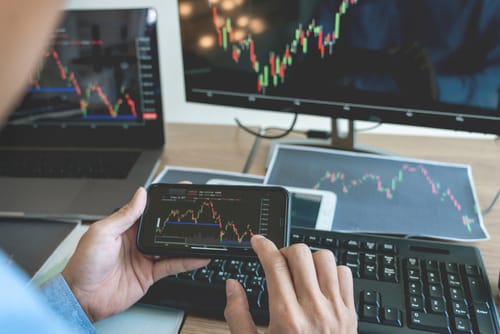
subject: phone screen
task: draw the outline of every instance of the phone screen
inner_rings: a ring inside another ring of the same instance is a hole
[[[193,255],[200,256],[222,255],[227,254],[228,256],[243,255],[254,256],[250,242],[251,237],[255,234],[261,234],[274,241],[278,247],[286,246],[288,242],[288,198],[287,191],[280,187],[202,185],[168,184],[154,184],[148,188],[148,203],[141,219],[138,237],[138,247],[146,253],[159,255],[166,254]]]

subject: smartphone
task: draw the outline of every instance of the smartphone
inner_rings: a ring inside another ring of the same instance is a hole
[[[329,191],[295,187],[283,186],[289,192],[290,202],[290,228],[298,227],[329,231],[332,230],[337,200],[336,193]],[[251,183],[226,179],[219,179],[215,178],[207,180],[207,184],[228,185],[249,185]]]
[[[250,238],[255,234],[261,234],[273,241],[279,249],[289,244],[289,193],[284,187],[228,185],[158,184],[149,185],[146,207],[140,220],[137,241],[138,250],[146,254],[165,256],[252,258],[256,256],[251,247]]]

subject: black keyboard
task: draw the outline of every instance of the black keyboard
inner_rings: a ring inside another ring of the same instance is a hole
[[[312,250],[326,248],[334,252],[339,263],[350,267],[354,276],[354,287],[359,323],[358,327],[359,333],[381,334],[398,333],[499,333],[499,318],[480,252],[477,248],[463,245],[369,235],[350,234],[293,228],[291,234],[291,243],[305,242]],[[177,307],[194,314],[223,320],[223,311],[226,303],[224,285],[226,279],[233,278],[242,283],[247,292],[251,312],[256,323],[264,325],[269,321],[267,292],[263,271],[258,261],[245,261],[234,259],[214,259],[207,267],[165,278],[153,285],[141,302],[148,305]]]
[[[71,151],[67,150],[53,151],[29,150],[24,150],[20,151],[0,151],[0,176],[9,177],[31,177],[64,178],[119,179],[126,178],[133,165],[138,158],[140,153],[136,151]]]

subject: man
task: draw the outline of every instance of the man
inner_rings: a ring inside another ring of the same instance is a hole
[[[42,287],[43,296],[28,285],[19,270],[8,264],[4,255],[0,253],[0,327],[8,333],[22,333],[31,332],[54,333],[82,332],[96,333],[92,323],[127,309],[141,298],[152,284],[163,277],[208,265],[209,259],[159,259],[141,254],[136,247],[137,221],[144,209],[146,201],[146,191],[141,187],[129,203],[112,215],[90,226],[63,272]],[[319,332],[356,333],[357,324],[353,294],[353,285],[350,270],[343,266],[336,266],[333,254],[329,251],[320,251],[312,254],[306,245],[296,245],[279,250],[272,242],[261,236],[254,236],[251,241],[265,271],[269,294],[270,319],[269,332],[282,333],[312,333]],[[17,2],[5,1],[0,2],[0,43],[3,47],[0,56],[0,124],[7,119],[8,111],[12,109],[23,88],[29,81],[56,25],[63,0],[26,0]],[[248,310],[248,302],[242,286],[236,280],[228,280],[226,285],[227,301],[225,316],[232,333],[257,333],[256,327]]]

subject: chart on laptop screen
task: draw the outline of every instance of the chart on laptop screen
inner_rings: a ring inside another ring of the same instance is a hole
[[[470,166],[370,154],[348,152],[344,151],[281,145],[276,151],[267,173],[265,183],[329,190],[337,194],[337,203],[333,229],[337,231],[380,233],[470,241],[488,239],[488,234],[483,225],[481,213],[478,207],[473,185]]]
[[[116,124],[122,126],[141,126],[146,122],[156,120],[159,116],[158,104],[159,74],[157,61],[156,28],[156,12],[152,9],[136,9],[132,10],[109,10],[93,11],[75,10],[65,12],[64,20],[54,33],[52,41],[32,79],[30,88],[26,92],[25,98],[15,113],[10,123],[14,125],[47,125],[62,124],[66,126]]]

